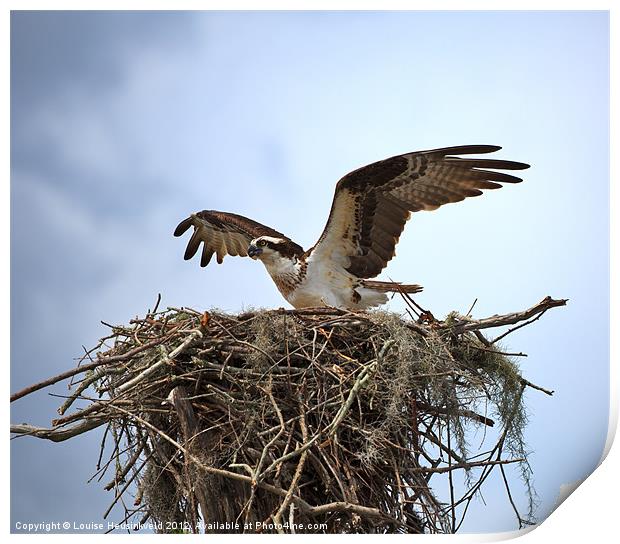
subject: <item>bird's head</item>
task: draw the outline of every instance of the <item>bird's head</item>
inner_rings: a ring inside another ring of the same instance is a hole
[[[268,262],[281,255],[280,247],[287,241],[285,239],[267,236],[262,236],[252,240],[248,248],[248,256],[254,259],[259,259],[264,262]]]

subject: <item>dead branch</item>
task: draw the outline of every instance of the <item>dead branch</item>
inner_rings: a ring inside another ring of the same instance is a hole
[[[94,429],[107,422],[105,419],[87,419],[81,423],[72,427],[62,428],[64,427],[45,428],[37,427],[26,424],[10,425],[10,432],[17,436],[24,435],[50,440],[54,442],[61,442],[79,435]]]
[[[495,328],[508,325],[513,325],[521,322],[526,321],[535,316],[535,320],[539,318],[548,310],[552,308],[566,305],[569,299],[553,299],[547,295],[542,301],[525,311],[502,315],[495,315],[488,318],[476,320],[462,317],[460,319],[456,319],[452,329],[457,334],[469,331],[478,331],[489,328]],[[516,329],[512,329],[494,341],[495,342],[499,339]]]

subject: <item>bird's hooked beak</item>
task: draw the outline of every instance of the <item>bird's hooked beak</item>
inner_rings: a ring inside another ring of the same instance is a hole
[[[256,259],[263,251],[262,249],[253,244],[251,244],[247,250],[248,256],[252,258],[252,259]]]

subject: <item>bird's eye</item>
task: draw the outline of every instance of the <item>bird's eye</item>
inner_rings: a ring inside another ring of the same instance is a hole
[[[264,240],[261,240],[257,242],[257,244],[259,247],[263,247],[267,245],[265,244],[268,243]]]

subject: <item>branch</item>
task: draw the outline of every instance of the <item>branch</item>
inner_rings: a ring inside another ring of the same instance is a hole
[[[444,407],[434,406],[428,404],[422,401],[417,401],[419,408],[428,412],[437,414],[457,416],[472,419],[490,427],[494,426],[495,422],[491,419],[468,409],[449,409]]]
[[[554,307],[565,306],[568,299],[553,299],[548,296],[540,302],[527,310],[503,315],[495,315],[484,319],[476,320],[461,318],[449,327],[454,333],[458,334],[469,331],[476,331],[481,329],[511,325],[527,320],[535,316],[537,320],[545,312],[549,309]]]
[[[364,367],[356,381],[352,387],[346,400],[330,425],[331,429],[329,431],[328,436],[332,436],[336,431],[338,427],[346,415],[348,411],[359,392],[365,385],[371,377],[376,367],[376,361],[375,361]],[[386,346],[390,345],[386,342]]]
[[[118,392],[122,393],[142,381],[163,365],[169,364],[198,338],[202,337],[202,333],[198,330],[196,330],[184,341],[176,348],[168,354],[164,352],[160,360],[156,363],[148,367],[137,376],[126,382],[119,387],[118,388]]]
[[[468,462],[453,464],[448,466],[434,467],[416,467],[410,470],[417,472],[421,472],[425,474],[436,473],[444,473],[462,469],[469,470],[467,469],[478,467],[485,467],[497,465],[502,465],[514,463],[519,463],[526,460],[522,458],[515,458],[517,459],[501,460],[486,460],[475,462]]]
[[[33,436],[38,438],[50,440],[54,442],[60,442],[89,431],[102,425],[108,421],[102,418],[94,418],[86,420],[79,424],[72,427],[64,428],[54,428],[48,429],[25,424],[11,425],[10,432],[19,435],[24,435]]]

